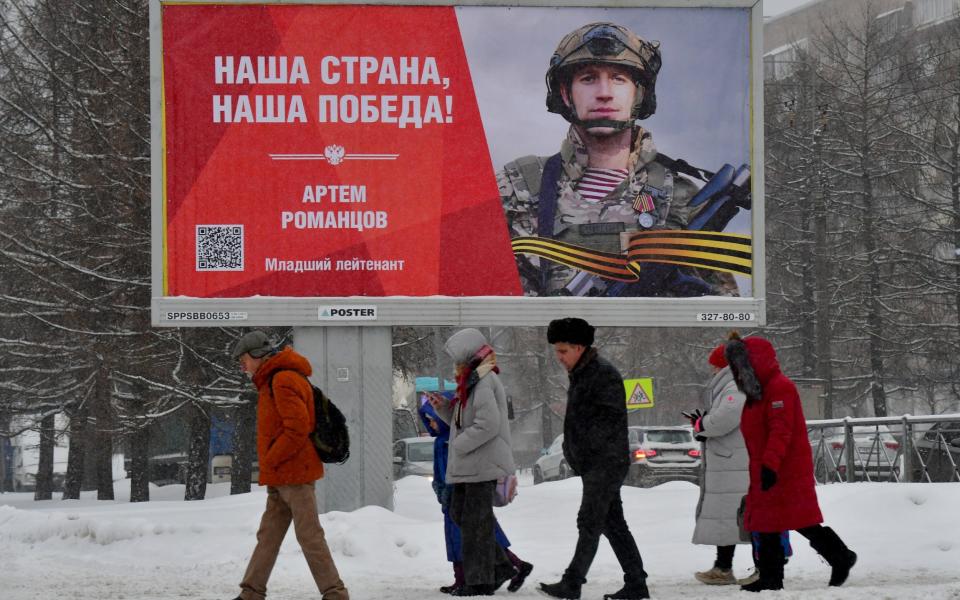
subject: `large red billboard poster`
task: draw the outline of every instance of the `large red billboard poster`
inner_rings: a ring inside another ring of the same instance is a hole
[[[520,296],[521,286],[454,8],[432,7],[261,5],[162,5],[162,93],[164,161],[164,295],[204,298],[390,296]]]

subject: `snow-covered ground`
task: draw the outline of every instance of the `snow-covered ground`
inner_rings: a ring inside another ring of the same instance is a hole
[[[182,485],[151,489],[151,503],[127,504],[129,481],[117,482],[117,502],[98,502],[92,492],[79,501],[34,502],[30,494],[0,494],[0,596],[5,600],[231,599],[236,595],[265,500],[264,490],[229,497],[229,483],[210,486],[207,501],[182,502]],[[827,588],[829,569],[800,537],[794,536],[795,554],[786,568],[786,592],[760,594],[759,598],[888,599],[960,600],[960,484],[850,484],[819,487],[819,496],[826,519],[861,557],[845,587]],[[395,484],[395,512],[369,506],[351,513],[332,512],[321,516],[335,559],[354,600],[446,598],[436,588],[453,580],[445,558],[440,510],[426,478],[408,477]],[[648,489],[624,488],[625,512],[644,559],[654,599],[745,598],[735,587],[705,587],[692,579],[693,571],[711,567],[714,548],[690,545],[698,489],[689,483],[675,482]],[[579,478],[534,486],[525,480],[515,503],[497,511],[516,553],[536,566],[525,587],[515,594],[500,590],[498,597],[543,598],[535,592],[536,582],[558,580],[572,553],[576,538],[575,518],[580,492]],[[270,584],[270,599],[319,598],[291,531],[283,547]],[[620,587],[620,570],[606,542],[602,541],[582,598],[596,599]],[[751,563],[746,545],[735,556],[735,573],[745,575]]]

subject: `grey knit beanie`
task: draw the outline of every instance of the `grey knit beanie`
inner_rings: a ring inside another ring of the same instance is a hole
[[[239,338],[234,346],[231,357],[235,360],[239,359],[243,354],[248,353],[254,358],[260,358],[273,352],[274,348],[265,332],[259,330],[255,330],[245,334]]]

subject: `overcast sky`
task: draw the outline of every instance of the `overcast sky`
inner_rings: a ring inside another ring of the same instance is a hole
[[[765,16],[774,16],[811,2],[813,0],[764,0],[763,5],[763,12]]]

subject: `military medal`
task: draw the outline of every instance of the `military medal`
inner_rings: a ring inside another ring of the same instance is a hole
[[[653,196],[649,192],[641,191],[633,203],[633,209],[639,213],[649,213],[655,210],[655,205]]]
[[[652,213],[655,209],[654,197],[648,191],[641,191],[637,196],[632,205],[633,209],[639,213],[637,220],[638,224],[646,230],[653,226],[655,221]]]

